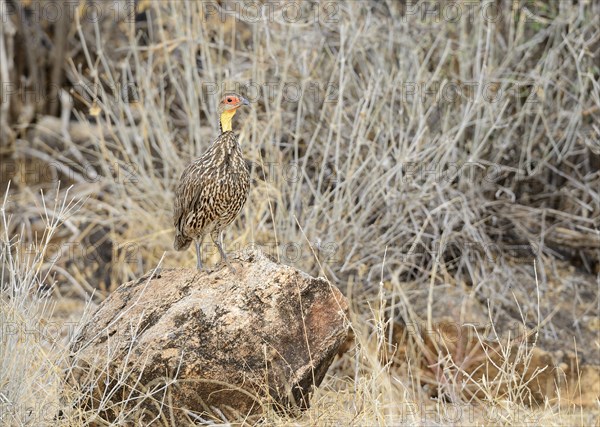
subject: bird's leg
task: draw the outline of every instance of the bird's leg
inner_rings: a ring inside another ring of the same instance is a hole
[[[201,271],[202,270],[201,251],[201,239],[196,239],[195,242],[196,247],[197,263],[197,267],[198,271]]]
[[[223,249],[222,244],[222,234],[223,233],[220,232],[216,233],[210,234],[213,241],[217,247],[220,253],[222,260],[222,262],[225,262],[231,272],[235,274],[236,272],[235,268],[233,267],[229,261],[225,252]]]

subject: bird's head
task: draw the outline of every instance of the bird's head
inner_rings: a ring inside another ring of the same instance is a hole
[[[249,101],[243,97],[235,93],[226,93],[221,99],[219,105],[218,110],[220,117],[221,132],[232,131],[232,118],[235,114],[237,109],[243,105],[250,105]]]

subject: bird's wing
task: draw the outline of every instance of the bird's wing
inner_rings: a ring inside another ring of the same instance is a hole
[[[187,214],[191,212],[202,212],[205,217],[202,221],[206,224],[213,219],[211,215],[212,209],[207,205],[211,203],[210,194],[216,193],[210,190],[218,184],[210,172],[207,164],[201,158],[186,167],[182,174],[179,185],[176,190],[174,205],[174,225],[177,230],[183,231],[184,223]]]
[[[182,200],[184,193],[183,179],[188,168],[183,172],[175,191],[174,201],[173,222],[176,231],[181,232],[181,220],[183,215],[184,209],[184,201]]]
[[[174,213],[173,218],[175,229],[181,232],[183,229],[182,221],[184,220],[185,213],[190,211],[193,199],[197,197],[194,193],[201,191],[200,186],[194,184],[194,176],[200,171],[194,170],[197,169],[195,164],[191,162],[183,171],[175,192],[174,205]]]

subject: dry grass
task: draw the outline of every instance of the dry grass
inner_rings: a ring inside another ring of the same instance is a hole
[[[582,409],[560,394],[541,402],[532,400],[526,384],[542,373],[522,374],[534,356],[537,340],[562,328],[546,310],[559,259],[565,260],[593,278],[599,268],[600,184],[600,26],[594,18],[600,13],[598,2],[502,2],[488,18],[479,8],[455,20],[440,18],[408,14],[400,2],[323,3],[318,20],[308,4],[301,6],[304,19],[287,23],[280,14],[252,23],[240,13],[227,14],[224,23],[200,2],[150,2],[139,34],[126,24],[122,33],[106,33],[107,18],[96,23],[75,22],[73,59],[65,67],[73,97],[61,96],[62,119],[40,118],[17,145],[17,164],[33,165],[45,175],[32,184],[19,172],[4,203],[2,262],[2,323],[29,329],[52,318],[51,305],[93,294],[96,302],[120,284],[157,266],[194,265],[194,254],[172,252],[171,192],[185,164],[204,150],[218,131],[214,105],[220,88],[240,84],[254,108],[236,118],[244,152],[255,168],[252,192],[241,216],[225,235],[228,251],[254,244],[311,274],[324,275],[351,299],[354,342],[349,352],[337,360],[305,415],[294,419],[271,413],[263,423],[270,425],[499,424],[589,425],[597,421],[598,407]],[[69,334],[50,347],[45,339],[23,342],[21,334],[3,335],[0,398],[16,410],[1,415],[10,424],[28,423],[34,401],[60,405],[54,397],[68,363]],[[490,350],[476,327],[470,328],[476,338],[464,354],[409,333],[396,349],[391,344],[397,323],[434,325],[434,301],[444,298],[443,286],[459,288],[486,307],[490,325],[501,325],[511,312],[531,334],[526,341],[492,330],[499,344]],[[575,312],[566,314],[571,340],[558,346],[598,351],[599,342],[583,342]],[[589,316],[598,316],[598,289],[581,296],[576,285],[572,305],[589,304]],[[73,250],[48,260],[53,241]],[[508,252],[514,245],[535,247],[535,253],[513,255]],[[480,363],[487,375],[469,376],[467,363]],[[426,291],[424,311],[416,312],[411,300]],[[70,423],[81,424],[96,414],[76,411]],[[31,242],[40,242],[33,259],[20,255]],[[483,359],[467,359],[473,347],[486,348]]]

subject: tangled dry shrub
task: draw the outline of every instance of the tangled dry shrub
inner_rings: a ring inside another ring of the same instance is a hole
[[[353,414],[352,423],[373,422],[399,414],[398,402],[417,401],[425,395],[412,387],[421,382],[415,371],[401,381],[376,351],[387,340],[386,329],[410,310],[404,297],[428,288],[428,299],[442,298],[438,285],[458,286],[482,302],[491,301],[492,318],[522,312],[518,317],[552,335],[553,321],[542,323],[530,292],[512,299],[510,290],[525,280],[536,289],[531,262],[536,259],[541,291],[549,287],[560,258],[589,273],[597,272],[599,263],[600,113],[600,27],[596,20],[600,7],[596,2],[500,2],[492,17],[476,12],[456,20],[411,13],[402,2],[365,2],[335,3],[335,12],[291,23],[282,19],[246,21],[239,14],[209,15],[201,2],[150,2],[136,26],[121,25],[124,43],[110,50],[100,25],[78,21],[74,25],[81,63],[69,62],[65,74],[75,102],[63,97],[63,117],[74,117],[76,122],[41,119],[17,148],[17,157],[54,165],[55,178],[74,183],[70,193],[87,201],[72,217],[61,238],[98,251],[94,264],[80,254],[47,266],[64,292],[83,294],[103,284],[107,290],[156,266],[171,246],[172,190],[185,164],[204,150],[219,130],[215,115],[216,91],[239,84],[254,104],[248,115],[236,117],[245,155],[253,165],[254,184],[243,213],[226,235],[229,250],[256,244],[311,274],[323,274],[354,299],[356,359],[341,358],[334,371],[352,377],[351,386],[332,377],[329,390],[318,396],[316,408],[328,408],[332,399]],[[40,196],[34,187],[22,187],[11,206],[30,240],[40,228]],[[193,254],[166,253],[164,265],[193,265]],[[414,342],[415,358],[423,354]],[[47,197],[64,197],[49,190]]]

